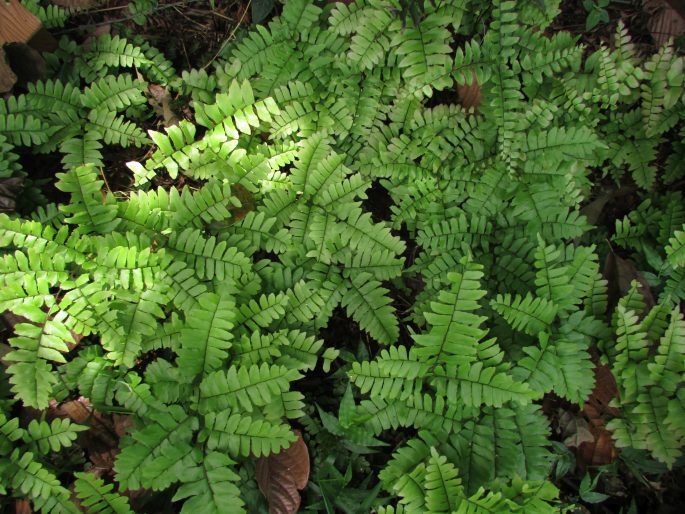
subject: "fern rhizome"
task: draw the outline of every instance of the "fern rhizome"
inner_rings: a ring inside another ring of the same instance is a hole
[[[291,423],[311,424],[312,404],[297,384],[316,368],[340,370],[354,387],[346,393],[345,433],[360,445],[374,445],[398,430],[406,433],[377,477],[386,493],[376,506],[381,513],[558,513],[558,490],[549,477],[555,460],[550,423],[539,403],[549,393],[581,406],[594,390],[593,371],[601,362],[609,367],[619,390],[608,426],[618,447],[642,450],[673,467],[685,442],[685,324],[679,305],[685,298],[685,210],[679,193],[656,193],[682,178],[685,145],[683,59],[670,45],[650,56],[638,53],[621,23],[611,44],[590,51],[569,33],[544,31],[558,12],[558,1],[427,0],[418,17],[403,18],[398,0],[358,0],[350,4],[287,0],[280,16],[228,46],[211,70],[176,71],[160,53],[145,42],[104,35],[81,47],[65,38],[47,60],[51,77],[0,103],[0,176],[33,178],[22,169],[20,154],[60,151],[64,168],[55,177],[65,203],[43,205],[25,217],[0,213],[0,309],[19,316],[3,360],[11,389],[0,410],[0,492],[28,500],[41,512],[78,512],[74,499],[90,512],[130,512],[125,490],[167,491],[182,513],[246,513],[245,485],[254,479],[252,459],[281,451],[295,440]],[[54,458],[86,428],[60,419],[19,423],[16,405],[40,409],[79,395],[99,411],[128,413],[134,420],[115,460],[113,483],[75,469],[68,480]],[[658,303],[636,281],[617,304],[599,267],[607,242],[581,212],[599,178],[633,183],[648,199],[616,225],[611,244],[643,256],[653,269]],[[151,82],[191,98],[192,118],[147,135],[138,125],[150,117],[143,92]],[[127,163],[134,184],[126,190],[110,190],[102,150],[107,147],[152,144],[146,157]],[[321,337],[336,308],[358,324],[369,342],[370,354],[359,359],[341,358],[355,342]],[[469,109],[458,104],[456,90],[476,82],[482,103]],[[372,199],[387,193],[390,208],[382,220],[372,209]],[[656,154],[673,142],[665,171],[655,165]]]

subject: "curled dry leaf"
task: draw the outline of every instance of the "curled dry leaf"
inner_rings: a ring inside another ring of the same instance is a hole
[[[269,503],[269,514],[293,514],[298,511],[301,500],[299,492],[306,486],[309,478],[310,465],[308,450],[300,432],[296,430],[297,439],[291,446],[277,454],[272,454],[267,457],[259,458],[256,465],[256,476],[259,487]]]

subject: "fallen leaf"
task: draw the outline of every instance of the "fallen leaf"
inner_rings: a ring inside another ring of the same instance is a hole
[[[45,61],[37,50],[26,44],[20,43],[12,43],[4,46],[8,62],[17,77],[17,86],[25,87],[27,83],[43,80],[47,75],[47,65]]]
[[[674,38],[685,33],[685,20],[673,6],[663,0],[643,0],[643,9],[648,15],[647,26],[657,46],[662,46],[667,43],[669,39]]]
[[[593,437],[593,441],[585,442],[578,447],[576,453],[576,464],[583,473],[587,467],[609,464],[619,455],[610,432],[606,429],[605,418],[619,415],[620,411],[613,407],[609,406],[610,401],[618,396],[618,390],[615,379],[608,366],[604,365],[599,365],[597,356],[593,356],[593,360],[597,364],[594,370],[595,380],[595,386],[587,401],[584,403],[582,413],[588,422],[588,427]]]
[[[132,417],[128,415],[117,414],[113,414],[112,419],[115,432],[120,438],[124,437],[130,428],[134,425]]]
[[[8,177],[6,178],[0,178],[0,212],[10,213],[15,211],[16,207],[16,198],[23,187],[23,177]]]
[[[560,409],[559,420],[559,427],[564,438],[564,444],[568,447],[573,448],[577,448],[582,444],[586,442],[594,442],[594,437],[591,432],[587,421],[583,418],[572,412],[566,410]]]
[[[632,262],[616,255],[611,248],[605,260],[604,267],[602,272],[608,283],[608,305],[609,311],[613,311],[619,299],[623,296],[630,290],[631,284],[635,279],[640,284],[639,291],[643,296],[645,301],[645,310],[647,311],[653,307],[656,303],[650,287],[644,276],[640,273]]]
[[[457,91],[460,103],[463,107],[468,108],[473,107],[477,109],[481,102],[481,90],[474,73],[473,79],[470,85],[457,85]]]
[[[24,499],[19,499],[15,501],[15,514],[32,514],[33,512],[31,505],[29,501]]]
[[[230,211],[232,215],[232,221],[236,223],[241,220],[251,211],[255,209],[254,195],[250,191],[240,184],[233,184],[231,187],[231,191],[234,197],[240,201],[241,205],[240,207],[231,206]]]
[[[11,91],[13,87],[17,80],[17,76],[12,70],[6,58],[5,50],[0,46],[0,93],[5,93]]]
[[[613,196],[613,192],[602,192],[598,197],[581,209],[581,214],[585,216],[588,224],[595,225],[598,220],[605,205]]]
[[[120,419],[114,420],[112,416],[103,414],[94,409],[87,398],[82,397],[78,399],[58,404],[54,401],[50,403],[49,416],[54,417],[68,418],[75,423],[88,426],[89,430],[80,434],[80,445],[86,452],[90,460],[96,467],[106,471],[111,470],[114,464],[114,460],[118,452],[118,446],[120,437],[119,432],[125,422]]]
[[[597,365],[594,370],[595,378],[595,386],[584,406],[584,412],[591,418],[606,415],[615,416],[619,416],[619,410],[614,407],[609,406],[610,401],[618,396],[618,390],[615,378],[607,365]]]
[[[171,102],[171,96],[167,87],[156,84],[150,84],[148,87],[148,102],[155,112],[155,113],[163,118],[164,126],[168,127],[179,124],[179,118],[172,110],[170,106]]]
[[[258,458],[256,466],[256,476],[259,487],[269,503],[269,514],[293,514],[298,511],[301,500],[299,492],[306,486],[309,478],[310,466],[308,450],[300,432],[295,430],[297,439],[291,446],[277,454],[272,454],[267,457]]]

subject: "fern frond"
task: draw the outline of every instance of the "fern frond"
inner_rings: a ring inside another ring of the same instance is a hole
[[[524,297],[517,295],[513,297],[508,293],[504,295],[498,295],[490,304],[492,308],[502,316],[511,325],[514,330],[520,330],[535,337],[539,332],[548,331],[552,322],[556,318],[557,308],[555,304],[543,298],[536,297],[529,293]]]
[[[290,382],[297,379],[301,376],[296,369],[289,369],[284,366],[274,365],[270,366],[265,363],[260,366],[240,367],[232,366],[226,371],[217,371],[206,376],[200,384],[200,400],[199,407],[202,412],[218,412],[223,409],[234,408],[240,408],[251,413],[257,407],[262,407],[267,404],[275,397],[289,390]]]
[[[221,93],[216,96],[216,102],[212,104],[195,104],[195,115],[197,123],[210,129],[210,134],[220,138],[237,139],[241,133],[249,134],[253,133],[251,127],[259,127],[262,122],[268,123],[272,121],[272,115],[276,115],[280,112],[273,99],[267,98],[263,100],[255,101],[253,90],[248,81],[241,83],[233,81],[228,89],[228,93]]]
[[[173,228],[180,229],[190,226],[201,228],[210,223],[223,221],[232,216],[228,207],[236,202],[232,197],[230,184],[209,183],[193,193],[188,188],[184,188],[179,195],[175,188],[170,189],[170,207],[173,211],[173,216],[169,219]]]
[[[667,394],[674,394],[677,390],[682,380],[683,374],[685,371],[685,322],[679,308],[677,307],[670,312],[670,321],[668,328],[659,342],[656,355],[653,358],[653,362],[648,364],[648,367],[652,381],[662,387]]]
[[[69,419],[64,419],[56,418],[50,423],[43,421],[32,420],[29,424],[24,435],[24,441],[36,446],[40,453],[46,454],[50,451],[59,452],[61,448],[71,446],[80,432],[88,429],[88,427],[72,423]]]
[[[229,410],[225,410],[216,414],[211,412],[205,416],[205,426],[200,435],[200,441],[206,440],[207,448],[211,451],[216,449],[226,451],[234,457],[247,457],[251,455],[256,457],[267,456],[272,453],[278,453],[283,449],[288,447],[297,437],[286,424],[272,424],[264,420],[254,419]]]
[[[451,286],[449,291],[440,291],[437,302],[430,303],[432,312],[425,313],[425,317],[431,328],[428,333],[412,336],[417,345],[416,354],[420,360],[434,365],[449,364],[459,364],[475,361],[479,342],[488,333],[481,326],[485,318],[471,312],[480,308],[478,301],[486,294],[480,288],[480,280],[483,276],[483,266],[471,262],[466,258],[462,258],[460,263],[463,268],[462,273],[451,273],[447,275]]]
[[[254,254],[258,249],[262,249],[268,252],[273,252],[278,254],[286,252],[291,246],[291,233],[287,230],[279,227],[278,219],[274,217],[267,217],[265,212],[250,211],[244,218],[230,228],[232,234],[227,239],[236,246],[240,245],[241,250],[247,254]]]
[[[574,287],[570,282],[567,266],[560,266],[557,262],[561,254],[560,250],[553,245],[546,245],[543,239],[538,236],[538,246],[535,252],[535,265],[537,269],[535,283],[538,287],[537,292],[538,296],[545,298],[552,301],[562,309],[570,308],[572,304]]]
[[[62,486],[56,476],[40,463],[31,452],[23,452],[17,447],[9,457],[12,473],[10,483],[14,490],[28,496],[31,500],[34,508],[40,509],[46,512],[50,512],[54,509],[58,512],[66,512],[70,514],[78,514],[78,509],[69,501],[70,495],[68,490]]]
[[[101,191],[104,182],[97,179],[93,164],[73,169],[65,173],[57,173],[58,180],[56,186],[59,190],[72,194],[72,200],[70,204],[61,206],[62,211],[73,216],[64,220],[68,223],[79,225],[85,233],[90,232],[108,233],[115,229],[120,221],[117,217],[117,208],[111,195],[106,196],[104,200]]]
[[[123,116],[119,116],[114,112],[100,109],[96,109],[89,112],[86,129],[98,133],[106,144],[113,144],[127,147],[132,144],[138,147],[148,144],[150,142],[141,129],[132,122],[126,120]]]
[[[61,143],[60,150],[64,155],[62,159],[63,164],[68,171],[86,165],[92,165],[96,167],[103,167],[103,158],[100,151],[103,147],[99,140],[99,133],[87,131],[82,137],[76,137],[68,139]]]
[[[212,371],[219,369],[226,358],[231,345],[234,314],[234,303],[231,297],[224,294],[205,293],[198,298],[198,304],[189,311],[185,327],[181,330],[180,346],[178,352],[178,365],[184,375],[190,378],[197,376],[205,377]]]
[[[459,478],[457,470],[451,462],[448,462],[446,457],[441,455],[433,448],[431,448],[431,454],[426,469],[424,481],[425,501],[427,512],[455,512],[458,506],[458,499],[462,492],[461,479]]]
[[[39,145],[46,143],[54,131],[47,122],[33,115],[32,114],[0,114],[0,135],[5,137],[14,144],[26,146]]]
[[[130,514],[133,512],[130,507],[128,498],[112,492],[113,484],[106,484],[101,478],[97,478],[93,473],[81,472],[74,474],[76,478],[74,486],[80,504],[86,509],[89,514]]]
[[[354,29],[355,34],[351,37],[349,52],[347,56],[348,62],[359,71],[370,69],[377,65],[381,64],[385,54],[392,45],[392,41],[389,35],[393,33],[392,27],[396,23],[391,14],[384,9],[364,9],[364,16],[359,19],[359,23]]]
[[[109,68],[124,68],[143,67],[150,62],[141,48],[131,43],[127,40],[116,35],[103,34],[93,40],[89,49],[84,53],[83,58],[86,64],[80,70],[81,75],[86,79],[93,78],[97,76],[104,76],[104,71]]]
[[[28,92],[25,97],[33,107],[48,113],[57,113],[58,116],[62,116],[65,111],[68,112],[77,113],[81,108],[81,93],[78,87],[69,82],[63,83],[59,80],[48,80],[46,81],[39,81],[27,84]]]
[[[398,321],[395,315],[395,309],[391,306],[392,301],[387,295],[387,290],[377,281],[368,273],[360,273],[347,281],[349,287],[342,297],[341,302],[346,309],[348,315],[357,321],[362,329],[366,330],[369,334],[382,344],[391,344],[395,342],[399,335]]]
[[[668,244],[665,249],[669,263],[675,268],[677,268],[685,266],[685,230],[676,230],[671,238],[669,239]],[[681,228],[685,229],[685,224]]]
[[[219,281],[228,278],[234,278],[247,271],[250,262],[248,258],[233,247],[229,247],[225,241],[217,242],[215,237],[205,238],[200,230],[189,228],[179,232],[172,232],[167,243],[168,252],[176,256],[188,265],[190,269],[194,269],[197,278],[210,280],[216,277]]]
[[[120,484],[123,490],[129,489],[133,490],[152,485],[152,481],[144,471],[155,459],[161,456],[165,448],[170,447],[181,449],[189,448],[193,432],[198,426],[198,418],[190,417],[179,405],[172,405],[164,412],[150,414],[146,419],[146,427],[135,430],[125,440],[115,462],[116,479]]]
[[[449,398],[458,398],[468,406],[484,404],[489,406],[500,407],[506,402],[515,401],[521,404],[526,404],[539,395],[531,390],[527,384],[515,381],[509,374],[500,371],[495,367],[484,367],[483,362],[476,362],[471,365],[463,364],[458,366],[449,364],[443,369],[439,367],[435,369],[435,376],[432,380],[438,393]]]
[[[430,86],[440,89],[445,86],[437,79],[445,74],[451,67],[450,56],[451,50],[448,43],[450,36],[447,26],[451,21],[448,17],[437,14],[430,14],[423,19],[418,26],[395,34],[392,44],[399,57],[398,67],[403,69],[403,77],[411,86]]]
[[[240,492],[235,483],[239,481],[239,476],[233,471],[232,467],[235,463],[227,455],[217,452],[211,452],[205,455],[195,457],[196,464],[182,471],[181,480],[182,484],[173,496],[172,501],[185,500],[180,514],[190,514],[200,511],[210,514],[218,514],[223,513],[226,505],[231,505],[231,509],[238,514],[242,514],[246,512],[243,506],[243,501],[240,496]]]
[[[120,112],[131,106],[144,104],[146,100],[143,94],[146,85],[144,81],[137,79],[128,74],[121,74],[117,76],[108,75],[94,82],[84,90],[82,100],[83,105],[90,109],[96,109],[115,112]]]
[[[288,305],[289,299],[288,295],[283,293],[275,294],[262,294],[257,300],[252,299],[248,302],[240,305],[236,314],[236,326],[240,328],[244,327],[250,331],[269,327],[274,321],[282,318],[286,313],[285,309]]]

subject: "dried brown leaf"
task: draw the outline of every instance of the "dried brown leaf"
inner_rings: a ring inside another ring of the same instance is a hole
[[[94,409],[87,398],[81,398],[59,404],[51,401],[49,416],[54,417],[68,418],[74,422],[89,427],[89,430],[80,435],[80,445],[86,452],[92,463],[98,468],[108,471],[112,469],[117,452],[118,454],[119,433],[126,423],[123,415],[114,420],[112,416],[103,414]]]
[[[608,304],[610,312],[615,307],[619,299],[627,293],[630,289],[631,283],[635,280],[640,283],[639,291],[644,297],[647,311],[655,305],[655,300],[648,282],[631,261],[621,258],[612,251],[609,251],[605,260],[603,271],[603,275],[608,280]]]
[[[308,450],[300,432],[296,430],[297,439],[291,446],[277,454],[272,454],[267,457],[258,458],[256,466],[256,475],[259,488],[267,499],[269,504],[269,514],[293,514],[298,511],[301,500],[299,492],[306,486],[309,478],[310,465]]]
[[[31,505],[29,501],[25,499],[19,499],[15,501],[15,514],[32,514],[33,512]]]
[[[11,68],[6,58],[5,50],[0,46],[0,93],[10,92],[17,80],[17,76],[16,75]]]
[[[150,84],[148,88],[148,102],[155,112],[155,113],[163,118],[164,126],[168,127],[179,124],[179,118],[173,111],[171,108],[171,96],[167,87],[155,84]]]
[[[593,441],[581,444],[576,451],[576,461],[579,469],[583,471],[589,466],[595,466],[609,464],[617,457],[618,451],[611,436],[605,425],[605,417],[613,417],[619,415],[619,410],[609,405],[610,401],[619,395],[614,377],[607,365],[597,365],[594,370],[595,378],[595,387],[583,407],[582,413],[588,422],[588,427],[593,437]]]
[[[681,14],[671,5],[663,0],[643,0],[643,9],[649,14],[647,26],[657,46],[661,46],[667,43],[670,38],[674,38],[685,33],[685,20]]]
[[[588,204],[581,209],[581,213],[585,216],[588,223],[592,225],[595,225],[599,218],[606,204],[613,196],[612,192],[604,192]]]
[[[8,177],[6,178],[0,178],[0,212],[10,213],[15,211],[16,207],[16,199],[23,187],[23,177]]]
[[[28,83],[44,79],[48,73],[47,65],[40,52],[31,46],[21,43],[13,43],[5,46],[4,50],[7,56],[7,60],[17,77],[17,87],[23,87]]]
[[[572,412],[568,411],[562,409],[558,419],[560,429],[564,438],[564,444],[568,447],[578,448],[581,444],[588,442],[594,442],[595,438],[591,432],[588,423],[584,418],[577,415]]]
[[[471,85],[457,85],[457,91],[460,104],[466,108],[478,108],[481,102],[481,89],[474,75]]]

